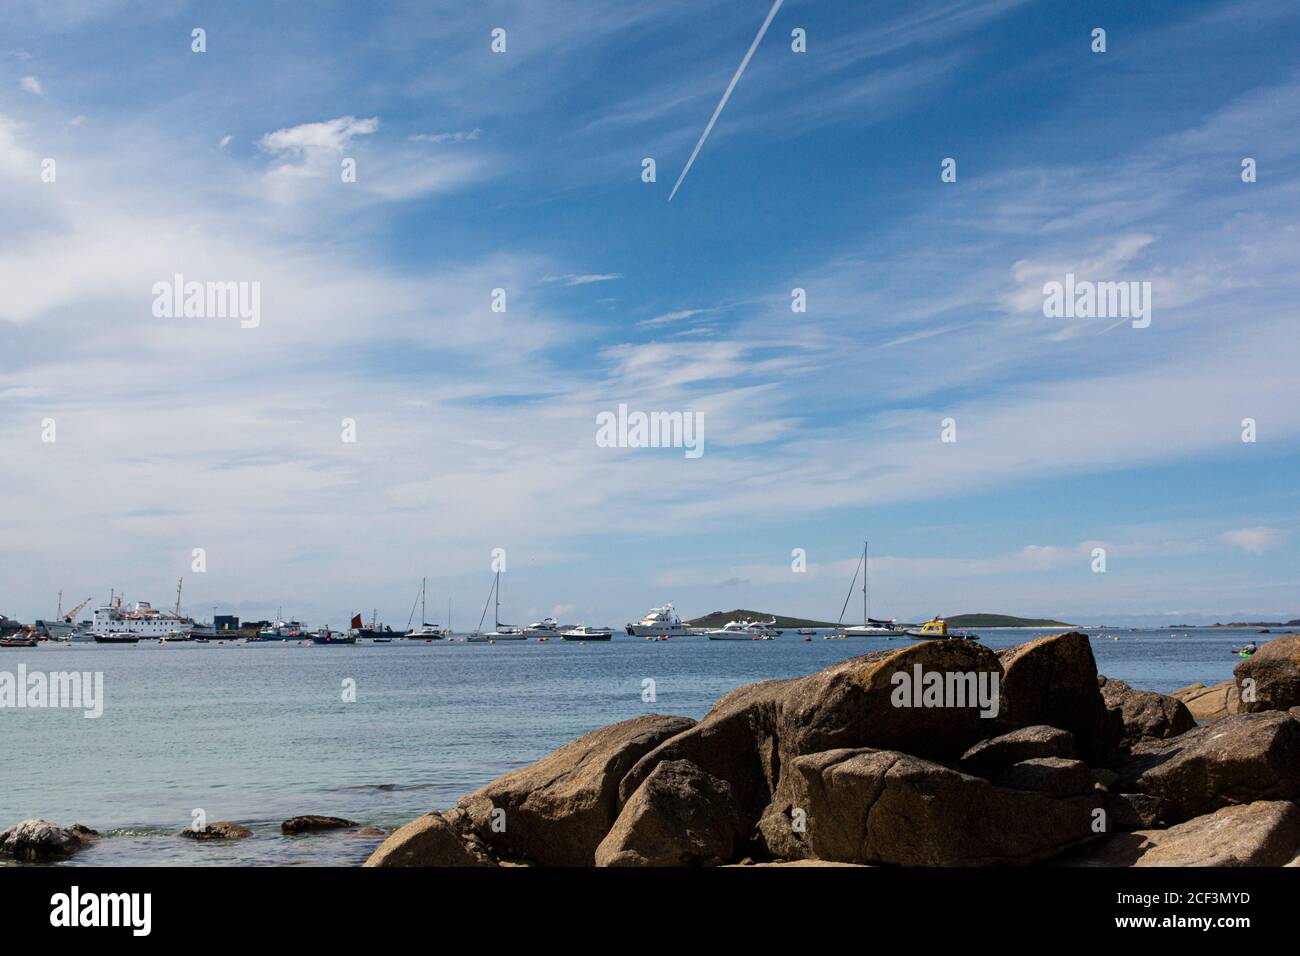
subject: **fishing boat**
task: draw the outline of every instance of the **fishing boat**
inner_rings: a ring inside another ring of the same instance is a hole
[[[276,621],[258,632],[255,638],[249,638],[260,642],[273,641],[295,641],[308,640],[311,636],[305,625],[296,621],[283,621],[282,609],[278,612]]]
[[[9,648],[31,648],[37,646],[37,639],[33,636],[17,636],[13,637],[0,638],[0,647]]]
[[[723,628],[706,631],[706,635],[709,640],[774,640],[775,634],[764,625],[747,620],[728,622]]]
[[[449,629],[444,629],[434,624],[426,623],[426,604],[427,578],[423,578],[419,598],[419,603],[421,610],[421,625],[417,628],[411,629],[410,625],[414,618],[414,605],[408,623],[408,631],[404,636],[409,639],[440,640],[445,639],[449,633]]]
[[[868,542],[864,541],[863,554],[857,568],[837,624],[837,630],[841,627],[848,602],[856,585],[859,571],[862,575],[863,613],[863,624],[842,627],[842,632],[848,636],[897,636],[899,632],[892,619],[887,620],[873,619],[870,614]]]
[[[499,585],[501,572],[497,570],[488,599],[490,603],[495,597],[494,614],[494,630],[485,633],[480,631],[485,619],[487,607],[486,603],[480,621],[479,628],[465,639],[470,643],[494,643],[498,641],[523,641],[528,639],[528,635],[520,627],[500,623],[499,618],[499,606],[500,602]]]
[[[134,633],[124,632],[114,632],[106,634],[94,634],[94,640],[96,643],[107,644],[135,644],[139,642],[140,637]]]
[[[334,631],[327,627],[322,627],[311,636],[312,643],[318,645],[353,645],[358,640],[354,634],[344,634]]]
[[[816,630],[812,628],[799,628],[796,633],[801,636],[813,636],[816,634]]]
[[[608,628],[603,628],[582,625],[562,632],[560,636],[564,641],[608,641],[612,639],[612,630]]]
[[[979,640],[978,635],[966,630],[949,631],[945,620],[936,616],[919,629],[908,629],[904,632],[907,637],[918,640],[939,639],[956,639]]]
[[[629,623],[625,625],[627,634],[631,636],[641,636],[654,638],[663,637],[688,636],[694,633],[683,624],[672,603],[668,603],[663,606],[653,608],[637,623]]]
[[[358,638],[381,642],[389,642],[395,637],[402,637],[401,633],[393,631],[391,627],[379,624],[377,620],[377,608],[372,613],[372,619],[369,625],[364,624],[360,613],[355,614],[350,622],[353,634]]]

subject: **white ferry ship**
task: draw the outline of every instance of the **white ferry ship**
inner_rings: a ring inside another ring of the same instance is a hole
[[[147,602],[136,602],[128,609],[123,609],[121,598],[116,598],[110,605],[98,608],[94,612],[91,630],[94,635],[127,634],[142,638],[159,638],[188,634],[195,626],[194,620],[175,613],[167,613],[154,608]]]

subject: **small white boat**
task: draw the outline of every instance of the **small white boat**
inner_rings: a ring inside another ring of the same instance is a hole
[[[547,638],[559,636],[559,625],[555,618],[547,617],[541,621],[532,623],[523,630],[527,637],[542,638]]]
[[[582,625],[560,633],[561,638],[566,641],[607,641],[612,639],[612,630],[608,628],[593,627]]]
[[[774,640],[775,634],[764,625],[745,620],[728,622],[723,628],[707,631],[706,635],[709,640]]]

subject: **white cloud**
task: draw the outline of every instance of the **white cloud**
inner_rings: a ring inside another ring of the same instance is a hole
[[[1251,554],[1262,554],[1268,551],[1276,549],[1283,543],[1284,537],[1280,529],[1264,526],[1236,529],[1225,532],[1221,537],[1227,544]]]
[[[649,319],[638,322],[638,326],[645,327],[654,327],[676,323],[693,317],[697,315],[707,314],[716,310],[704,309],[682,309],[661,314]]]
[[[21,89],[25,91],[39,96],[43,94],[43,88],[39,78],[33,75],[22,76],[19,82]]]
[[[447,143],[457,143],[474,141],[480,137],[482,130],[477,127],[471,130],[432,134],[413,134],[407,138],[413,142],[425,142],[439,145]]]
[[[336,154],[348,146],[354,137],[373,134],[379,127],[379,118],[358,119],[349,115],[322,122],[306,123],[265,134],[260,141],[262,148],[272,153],[307,158],[319,153]]]
[[[544,278],[545,283],[561,283],[567,286],[576,286],[618,280],[624,277],[619,273],[606,273],[604,274],[581,274],[549,275]]]

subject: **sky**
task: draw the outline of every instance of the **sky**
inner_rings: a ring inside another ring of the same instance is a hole
[[[903,4],[784,0],[671,202],[668,197],[772,5],[771,0],[312,3],[11,0],[0,11],[0,612],[27,621],[111,592],[168,606],[183,576],[185,611],[341,625],[358,610],[401,628],[426,576],[432,620],[477,625],[503,548],[502,620],[620,625],[669,600],[687,617],[738,607],[836,621],[868,538],[872,616],[905,620],[980,611],[1130,625],[1300,618],[1300,137],[1300,8],[1261,0],[1065,4],[1027,0],[919,0]],[[1090,281],[1150,283],[1150,322],[1045,315],[1044,285],[1070,275]],[[701,416],[704,453],[599,443],[597,418],[620,407]],[[259,319],[158,314],[155,285],[175,277],[258,287]]]

